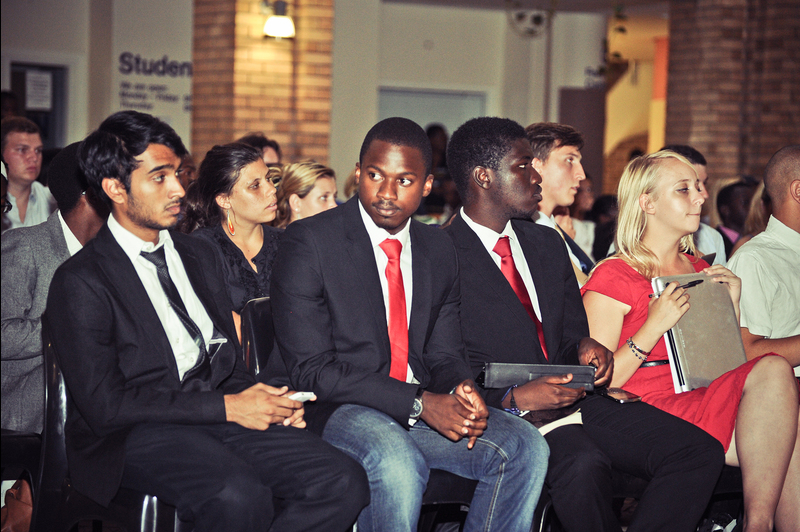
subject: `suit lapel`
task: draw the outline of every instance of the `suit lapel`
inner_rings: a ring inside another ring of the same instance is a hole
[[[227,323],[222,314],[214,294],[209,289],[209,284],[206,280],[200,260],[195,253],[193,248],[189,246],[180,238],[173,238],[174,245],[176,250],[179,254],[184,265],[184,268],[194,291],[200,300],[209,316],[217,329],[230,337],[231,332],[223,324]],[[219,286],[223,286],[221,283],[222,280],[218,280]]]
[[[50,247],[53,251],[51,259],[59,265],[70,257],[69,251],[63,229],[58,216],[58,212],[54,212],[48,219],[45,226],[50,238],[51,243]]]
[[[129,308],[131,316],[136,316],[152,334],[148,335],[149,340],[156,344],[156,350],[164,354],[164,362],[168,364],[173,375],[179,381],[179,375],[176,361],[170,344],[159,318],[133,265],[128,257],[119,245],[106,224],[101,229],[95,238],[95,248],[104,260],[99,261],[99,266],[109,280],[109,286],[117,291],[117,299],[119,304]]]
[[[458,239],[457,243],[458,247],[466,252],[461,255],[481,277],[485,285],[497,289],[492,291],[507,308],[509,313],[525,328],[533,328],[536,336],[533,322],[508,281],[494,262],[481,241],[459,214],[453,221],[451,226]]]
[[[388,325],[386,319],[386,312],[377,264],[370,240],[359,211],[358,197],[354,196],[342,207],[342,220],[346,237],[346,250],[351,260],[353,276],[359,280],[359,284],[364,292],[364,298],[369,306],[369,312],[374,321],[374,330],[378,332],[379,340],[383,348],[382,352],[386,354],[387,360],[391,360],[391,348],[388,333]]]
[[[409,323],[409,355],[417,356],[420,365],[425,366],[422,358],[424,351],[428,323],[430,319],[432,282],[429,255],[423,238],[419,236],[416,224],[411,222],[410,235],[412,250],[412,262],[413,282],[412,305]]]
[[[557,337],[556,325],[559,319],[555,316],[550,302],[560,295],[552,292],[552,286],[563,286],[552,282],[554,278],[549,271],[546,260],[538,246],[541,243],[536,240],[519,224],[512,222],[515,230],[519,237],[520,243],[536,289],[542,321],[542,325],[546,343],[549,348],[548,352],[555,356],[561,339]]]

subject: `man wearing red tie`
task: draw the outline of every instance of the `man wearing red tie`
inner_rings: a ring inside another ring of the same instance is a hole
[[[458,314],[460,296],[456,255],[451,240],[441,231],[409,219],[431,187],[431,146],[423,130],[409,119],[389,118],[372,127],[364,140],[356,169],[358,195],[337,209],[291,224],[284,235],[273,269],[271,290],[276,337],[281,356],[272,356],[266,375],[270,383],[291,382],[300,390],[314,391],[319,400],[305,411],[309,429],[362,463],[370,480],[371,504],[359,515],[358,531],[386,530],[415,531],[430,468],[443,469],[479,481],[464,530],[528,531],[542,485],[548,452],[542,436],[523,420],[488,407],[477,392],[465,354]]]
[[[529,221],[541,198],[540,175],[532,168],[533,153],[522,126],[505,118],[476,118],[464,124],[452,135],[447,154],[448,166],[460,193],[464,206],[446,230],[453,239],[459,258],[462,299],[460,312],[463,335],[475,376],[481,372],[485,363],[596,365],[596,387],[610,382],[613,369],[612,353],[588,336],[588,326],[573,268],[558,232]],[[541,427],[551,450],[546,486],[561,524],[569,532],[622,530],[611,508],[611,469],[616,469],[650,481],[627,531],[670,532],[695,530],[722,468],[722,446],[702,430],[644,403],[620,404],[582,389],[563,386],[573,378],[568,374],[523,381],[511,388],[485,390],[486,404],[507,410]]]

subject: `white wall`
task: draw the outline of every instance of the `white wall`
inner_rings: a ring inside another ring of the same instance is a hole
[[[378,99],[379,73],[378,58],[380,18],[380,0],[349,0],[336,2],[334,25],[331,126],[329,163],[338,175],[339,189],[343,191],[344,181],[357,162],[360,145],[369,128],[375,123],[378,112]]]
[[[546,38],[529,39],[519,36],[508,27],[505,11],[383,2],[379,0],[350,0],[337,3],[334,22],[333,73],[330,163],[343,182],[356,162],[361,141],[378,117],[378,91],[381,87],[454,91],[482,92],[486,97],[486,114],[509,117],[525,125],[544,119],[545,84],[544,67],[547,48]],[[558,96],[560,87],[584,87],[586,67],[597,68],[602,59],[602,44],[606,29],[606,17],[602,15],[563,13],[555,17],[552,50],[552,75],[550,87],[550,120],[557,120]]]

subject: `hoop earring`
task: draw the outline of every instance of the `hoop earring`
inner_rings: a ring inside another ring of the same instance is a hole
[[[226,209],[227,220],[227,224],[228,230],[231,236],[235,236],[235,228],[230,217],[230,211]]]

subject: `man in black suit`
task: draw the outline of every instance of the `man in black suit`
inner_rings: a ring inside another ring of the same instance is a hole
[[[177,222],[183,193],[178,174],[185,147],[172,128],[152,116],[125,110],[108,118],[84,141],[78,158],[91,186],[109,204],[112,214],[95,238],[57,270],[51,285],[45,319],[68,388],[67,451],[71,477],[76,488],[101,504],[109,504],[120,485],[153,494],[178,508],[180,517],[194,520],[196,530],[345,530],[369,499],[364,472],[354,461],[304,430],[302,403],[287,398],[288,389],[256,384],[244,366],[221,269],[212,250],[196,239],[167,231]],[[281,500],[282,510],[274,516],[273,497]]]
[[[458,186],[464,207],[446,230],[455,243],[461,268],[461,324],[467,351],[475,376],[490,362],[586,365],[596,366],[596,386],[610,382],[613,369],[612,353],[588,336],[588,326],[576,280],[563,242],[555,231],[529,221],[541,197],[540,176],[532,167],[533,153],[522,126],[508,119],[481,118],[468,121],[452,135],[447,155],[450,172]],[[572,415],[571,422],[545,433],[551,452],[546,482],[556,513],[568,532],[621,530],[611,508],[611,468],[650,480],[628,531],[693,531],[709,499],[723,463],[722,447],[712,437],[690,424],[643,403],[620,404],[583,390],[562,386],[573,379],[569,374],[541,378],[507,389],[485,390],[486,404],[522,415],[533,422],[559,417],[556,409]]]
[[[363,142],[356,171],[359,194],[341,207],[288,225],[273,267],[271,292],[276,336],[283,363],[268,368],[274,383],[290,383],[297,389],[313,391],[319,400],[307,413],[309,428],[362,463],[370,480],[371,502],[358,519],[359,532],[376,530],[415,531],[430,468],[444,469],[479,481],[467,519],[465,530],[528,531],[541,488],[547,453],[542,437],[522,420],[487,407],[476,390],[464,352],[458,316],[460,294],[455,250],[445,233],[409,219],[432,186],[430,142],[422,129],[410,120],[390,117],[372,128]]]

